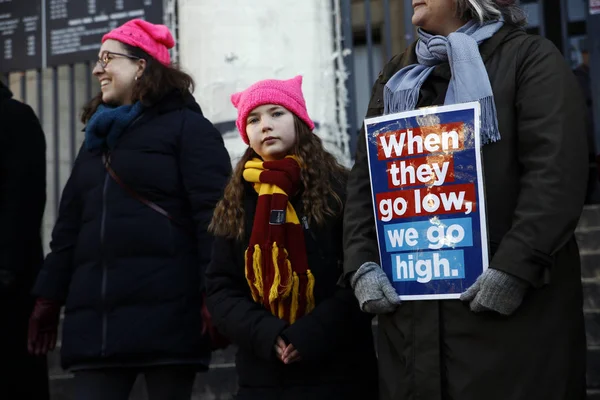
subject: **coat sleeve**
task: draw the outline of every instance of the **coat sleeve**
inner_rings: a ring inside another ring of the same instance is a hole
[[[517,116],[518,156],[522,171],[520,182],[520,191],[514,214],[512,227],[503,238],[490,266],[502,270],[527,281],[536,287],[544,284],[546,271],[553,265],[555,255],[572,237],[582,211],[588,175],[585,115],[585,108],[577,82],[562,56],[552,43],[543,38],[533,37],[529,45],[521,48],[522,61],[517,72],[516,112]]]
[[[364,125],[360,131],[357,141],[355,158],[355,162],[349,176],[347,186],[347,198],[344,215],[343,235],[344,257],[344,271],[346,276],[354,272],[363,264],[370,261],[380,264],[373,207],[372,201],[367,151],[365,137]],[[373,87],[371,98],[366,117],[380,115],[383,110],[383,85],[381,75]]]
[[[80,229],[82,216],[82,200],[77,188],[76,184],[80,155],[83,150],[83,146],[76,159],[70,176],[64,188],[61,196],[57,219],[53,229],[50,245],[50,251],[38,276],[32,293],[36,296],[54,300],[63,303],[66,299],[73,270],[74,254]]]
[[[283,335],[299,352],[303,361],[312,362],[328,359],[332,355],[340,352],[341,347],[347,344],[346,337],[357,329],[359,324],[369,324],[372,316],[361,312],[351,287],[339,287],[333,296],[324,300],[309,314],[299,319],[293,324],[283,331]]]
[[[22,271],[26,267],[31,267],[30,263],[26,262],[32,243],[32,235],[39,235],[40,226],[44,211],[46,196],[46,144],[43,130],[31,107],[13,100],[6,100],[2,107],[2,147],[0,157],[0,222],[0,269],[9,272],[15,279],[19,276],[30,275],[32,271]]]
[[[202,282],[204,286],[204,273],[209,262],[214,237],[208,232],[208,227],[217,203],[223,195],[223,191],[231,172],[231,161],[220,132],[204,117],[200,114],[187,111],[182,129],[180,147],[180,171],[185,189],[188,196],[195,225],[200,264],[199,265]]]
[[[272,358],[275,341],[287,324],[286,322],[274,316],[261,305],[253,301],[244,274],[244,266],[235,262],[236,247],[234,240],[218,237],[214,241],[212,257],[206,274],[207,306],[217,327],[221,333],[228,337],[239,347],[255,354],[260,358],[268,360]]]

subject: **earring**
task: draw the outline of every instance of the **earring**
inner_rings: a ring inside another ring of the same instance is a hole
[[[138,80],[138,76],[135,76],[134,80],[137,81]]]

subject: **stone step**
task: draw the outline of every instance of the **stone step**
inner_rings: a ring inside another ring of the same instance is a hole
[[[600,227],[592,229],[575,231],[575,235],[581,256],[584,256],[590,254],[600,254]]]
[[[600,347],[600,311],[595,310],[593,311],[584,311],[585,325],[587,341],[587,346],[591,348]]]
[[[596,229],[600,228],[600,205],[586,205],[583,210],[576,230]]]
[[[584,301],[583,306],[584,311],[591,310],[600,310],[600,279],[595,279],[588,278],[582,281]]]
[[[587,393],[587,400],[600,400],[600,390],[588,390]]]
[[[581,273],[582,279],[600,279],[600,252],[597,253],[593,252],[587,252],[580,249],[581,269]],[[598,245],[600,248],[600,241]],[[600,237],[597,239],[600,240]]]
[[[593,348],[589,348],[586,355],[587,359],[587,387],[590,389],[600,389],[600,347]]]

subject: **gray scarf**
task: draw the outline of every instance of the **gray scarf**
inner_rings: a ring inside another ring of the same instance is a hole
[[[416,46],[416,52],[418,63],[407,66],[396,73],[387,83],[384,90],[384,106],[385,114],[411,110],[415,109],[417,104],[421,87],[436,65],[448,61],[451,69],[451,77],[445,99],[445,105],[477,101],[481,104],[481,139],[482,144],[494,142],[500,139],[495,105],[491,86],[487,72],[479,51],[478,45],[493,36],[504,24],[502,17],[500,20],[488,21],[482,24],[472,20],[446,37],[438,35],[432,35],[419,29],[419,39]]]

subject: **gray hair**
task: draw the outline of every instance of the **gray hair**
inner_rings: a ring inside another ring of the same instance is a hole
[[[475,19],[481,22],[499,18],[502,14],[506,22],[512,23],[519,26],[525,26],[527,22],[526,16],[522,9],[516,4],[515,0],[455,0],[456,3],[458,16],[463,19]]]

